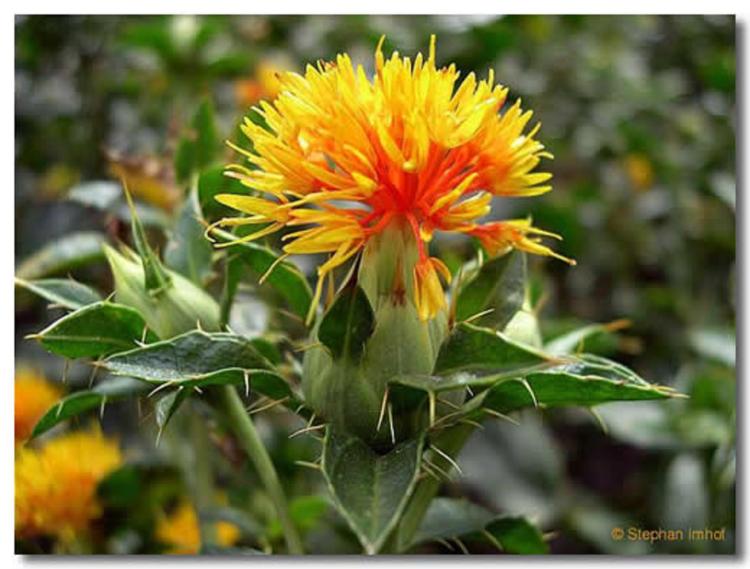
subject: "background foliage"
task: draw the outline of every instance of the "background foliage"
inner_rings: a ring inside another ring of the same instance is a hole
[[[99,246],[104,239],[114,242],[128,233],[127,207],[106,182],[124,175],[138,190],[140,216],[148,227],[161,228],[174,214],[192,167],[199,170],[229,151],[219,141],[237,138],[234,127],[248,110],[253,91],[268,65],[301,70],[306,63],[344,51],[369,66],[377,38],[387,33],[386,46],[407,54],[426,49],[430,33],[438,34],[438,60],[484,76],[489,66],[543,125],[540,136],[553,154],[554,191],[539,199],[500,202],[492,214],[498,217],[532,215],[538,225],[564,235],[560,252],[579,261],[574,270],[561,263],[530,259],[535,305],[542,317],[542,335],[548,340],[588,322],[630,321],[628,327],[613,326],[587,340],[585,349],[623,361],[648,380],[673,386],[690,395],[690,400],[603,405],[601,412],[608,436],[589,414],[560,410],[522,417],[520,426],[496,422],[474,437],[460,457],[465,476],[456,482],[476,501],[503,513],[530,515],[549,531],[552,553],[726,552],[734,550],[735,376],[735,25],[732,17],[387,17],[19,17],[16,22],[16,273],[24,278],[72,274],[79,281],[98,283],[102,292],[113,288]],[[304,496],[292,506],[311,538],[337,552],[356,546],[348,535],[319,535],[317,520],[331,514],[295,460],[310,460],[311,446],[302,438],[286,439],[293,426],[266,418],[268,441],[285,482]],[[17,288],[17,361],[34,364],[56,380],[62,377],[62,363],[22,337],[52,322],[59,313]],[[724,542],[638,542],[612,540],[610,530],[614,527],[728,528]],[[114,404],[105,416],[105,430],[117,432],[127,448],[150,457],[155,434],[143,429],[135,406]],[[263,329],[268,316],[249,294],[244,309],[231,325],[238,332]],[[438,241],[442,255],[456,266],[472,254],[467,242]],[[232,470],[222,473],[230,504],[248,499],[232,482],[240,474]],[[73,367],[68,373],[71,390],[87,384],[89,369]],[[189,268],[195,281],[213,282],[208,261]],[[162,252],[179,266],[182,251],[165,244]],[[52,254],[31,255],[53,242],[64,248]],[[210,260],[211,250],[192,252],[189,258]],[[267,527],[267,539],[279,539],[279,528]],[[75,232],[77,242],[60,241]]]

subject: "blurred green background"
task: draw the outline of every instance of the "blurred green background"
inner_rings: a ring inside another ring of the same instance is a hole
[[[80,183],[126,175],[140,187],[144,220],[159,225],[181,193],[173,165],[180,138],[202,101],[212,101],[221,137],[236,139],[235,124],[257,99],[274,95],[273,69],[303,70],[305,64],[344,51],[371,70],[375,44],[386,33],[386,47],[408,55],[427,48],[430,34],[438,35],[438,61],[484,76],[490,67],[543,125],[539,137],[556,157],[544,166],[554,174],[554,191],[540,198],[500,202],[493,215],[500,217],[532,215],[537,225],[564,235],[559,251],[578,260],[575,269],[554,261],[533,259],[530,267],[544,338],[551,338],[586,323],[628,319],[629,327],[596,336],[586,348],[626,363],[650,381],[673,385],[691,398],[673,402],[606,405],[600,411],[607,435],[590,415],[565,410],[523,417],[521,426],[494,424],[475,436],[460,458],[466,476],[458,483],[473,499],[501,511],[529,514],[550,532],[552,553],[732,552],[734,548],[735,491],[735,22],[733,17],[563,16],[110,17],[16,17],[16,259],[22,273],[24,258],[70,232],[91,229],[115,236],[121,231],[123,211],[110,203],[88,203],[75,192]],[[18,295],[16,360],[31,363],[59,379],[62,364],[21,338],[52,320],[43,303]],[[648,542],[611,539],[612,527],[728,528],[725,541]],[[102,262],[71,271],[79,280],[107,283],[108,274]],[[469,250],[463,243],[438,242],[446,258],[463,259]],[[299,457],[281,441],[276,456],[290,465]],[[134,420],[122,420],[116,428],[135,430]]]

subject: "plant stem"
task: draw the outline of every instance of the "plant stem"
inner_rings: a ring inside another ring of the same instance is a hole
[[[192,469],[187,473],[190,477],[195,506],[198,512],[204,512],[213,505],[214,493],[211,453],[211,447],[204,418],[200,416],[196,409],[190,409],[189,422],[189,437],[193,451],[192,461]],[[216,537],[215,524],[211,522],[207,523],[202,520],[200,524],[201,543],[205,546],[215,545]]]
[[[274,505],[283,531],[289,554],[299,555],[303,553],[302,541],[296,528],[293,524],[289,514],[285,496],[275,469],[268,453],[250,417],[247,413],[235,387],[228,385],[220,388],[222,410],[248,456],[253,463],[260,477],[262,482]]]
[[[432,477],[425,477],[417,485],[400,522],[390,541],[396,552],[403,552],[410,544],[419,527],[430,504],[440,488],[441,482]],[[447,430],[436,438],[433,443],[444,453],[452,458],[456,457],[475,428],[471,425],[458,425]],[[448,461],[437,453],[433,453],[431,460],[449,472],[452,467]]]

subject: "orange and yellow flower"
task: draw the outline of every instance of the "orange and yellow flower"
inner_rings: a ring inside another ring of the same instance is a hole
[[[446,304],[438,276],[451,277],[440,262],[429,255],[428,244],[435,231],[456,232],[478,237],[491,252],[501,253],[512,248],[565,259],[540,243],[541,236],[554,236],[520,220],[482,224],[481,220],[490,210],[493,197],[528,197],[549,191],[551,174],[535,170],[542,159],[552,157],[535,137],[540,125],[527,130],[532,113],[521,109],[520,101],[507,105],[508,88],[495,84],[493,72],[480,82],[472,72],[460,82],[455,66],[437,67],[433,36],[428,57],[402,58],[396,51],[386,60],[380,42],[375,53],[375,75],[371,81],[361,65],[355,67],[347,54],[338,55],[335,61],[308,65],[304,75],[290,72],[279,74],[280,94],[273,102],[262,101],[256,110],[265,120],[263,127],[246,118],[241,130],[252,142],[252,151],[231,145],[246,158],[247,164],[231,164],[227,173],[261,195],[218,195],[218,201],[247,215],[218,221],[220,226],[262,225],[261,229],[231,243],[253,240],[286,228],[300,228],[283,236],[285,254],[329,253],[329,259],[318,267],[315,309],[325,275],[361,251],[369,239],[396,221],[415,234],[420,256],[413,270],[415,304],[421,319],[431,318]]]
[[[50,382],[39,373],[28,368],[21,367],[16,371],[14,386],[14,409],[15,443],[18,444],[28,440],[37,422],[51,406],[59,400],[63,391],[57,386]]]
[[[98,428],[71,433],[52,440],[39,449],[24,447],[18,450],[15,463],[15,512],[16,534],[22,537],[52,536],[63,541],[70,541],[89,527],[90,522],[101,514],[101,507],[96,495],[97,485],[104,477],[122,464],[122,456],[116,441],[104,436]]]
[[[169,545],[169,554],[194,555],[199,553],[201,546],[200,528],[197,514],[193,506],[187,502],[181,502],[169,516],[162,517],[158,522],[156,529],[156,537],[162,542]],[[220,520],[215,525],[217,544],[223,547],[229,547],[235,544],[240,536],[239,529],[234,524]]]

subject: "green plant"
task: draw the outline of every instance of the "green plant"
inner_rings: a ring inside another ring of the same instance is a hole
[[[598,355],[571,352],[562,341],[550,351],[542,346],[526,276],[526,252],[566,259],[539,241],[555,235],[533,227],[528,220],[481,223],[493,196],[531,196],[547,191],[549,175],[532,171],[546,154],[533,129],[523,134],[530,116],[514,103],[498,115],[508,90],[469,78],[453,100],[454,71],[437,69],[433,44],[429,56],[408,64],[395,56],[386,62],[379,47],[376,57],[377,88],[357,83],[344,55],[333,65],[309,70],[306,79],[289,75],[287,88],[297,90],[242,125],[254,148],[241,151],[250,163],[229,166],[230,179],[217,182],[215,132],[210,105],[201,106],[176,158],[181,180],[189,180],[189,191],[167,234],[163,259],[156,253],[134,204],[129,204],[133,250],[104,247],[114,278],[114,301],[71,279],[19,279],[18,284],[71,311],[34,336],[48,351],[72,360],[88,359],[109,375],[90,390],[76,391],[50,409],[33,430],[36,437],[65,420],[117,399],[144,396],[152,402],[160,435],[173,417],[185,417],[182,442],[194,453],[190,490],[200,510],[211,509],[214,473],[204,422],[213,421],[232,434],[251,462],[273,512],[274,529],[256,540],[259,546],[280,532],[286,553],[301,554],[306,547],[281,478],[245,403],[254,397],[256,410],[282,407],[305,423],[297,432],[320,440],[318,459],[304,462],[325,480],[333,505],[367,554],[407,552],[428,541],[484,539],[508,553],[545,553],[543,534],[526,517],[501,516],[467,500],[436,498],[442,483],[460,469],[456,458],[472,433],[486,420],[512,420],[511,413],[530,408],[579,407],[590,409],[607,402],[666,399],[677,395],[671,388],[650,384],[622,365]],[[241,282],[247,273],[260,280],[255,295],[269,300],[271,322],[264,334],[242,334],[232,327]],[[481,246],[474,259],[452,271],[426,250],[434,231],[451,231],[474,236]],[[328,253],[330,258],[318,265],[315,289],[287,256],[302,253]],[[281,231],[284,254],[254,241]],[[352,142],[366,121],[378,121],[364,139],[362,151]],[[574,334],[571,346],[600,329],[591,326]],[[365,212],[340,206],[339,201],[359,202],[372,208]],[[445,105],[435,110],[421,89],[422,85]],[[320,87],[335,78],[340,101]],[[413,99],[403,101],[389,86],[392,81]],[[216,547],[209,530],[201,536],[208,551]],[[423,104],[424,117],[410,115],[411,104]],[[453,282],[447,297],[438,276]],[[224,205],[244,213],[232,218]],[[212,250],[203,232],[217,243]]]

